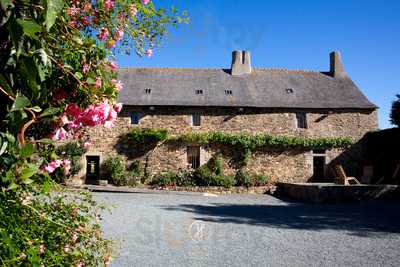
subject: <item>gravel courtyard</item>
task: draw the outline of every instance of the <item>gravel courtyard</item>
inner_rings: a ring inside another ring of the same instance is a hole
[[[285,202],[267,195],[234,195],[224,196],[204,195],[196,193],[95,193],[97,199],[115,206],[112,210],[112,214],[106,213],[103,222],[103,228],[107,237],[117,241],[120,248],[119,255],[113,262],[112,266],[320,266],[398,266],[400,261],[400,202],[367,202],[361,203],[321,205]]]

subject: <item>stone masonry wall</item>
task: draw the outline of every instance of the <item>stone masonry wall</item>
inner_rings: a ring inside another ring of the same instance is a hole
[[[246,109],[242,112],[238,109],[208,108],[161,108],[155,107],[154,111],[147,108],[136,108],[124,107],[113,128],[109,129],[98,127],[87,129],[87,134],[91,135],[92,145],[89,153],[99,153],[105,158],[113,154],[122,154],[130,161],[137,159],[147,163],[147,173],[153,175],[167,170],[174,171],[187,168],[186,150],[187,144],[176,144],[166,143],[157,147],[149,153],[140,153],[132,148],[120,137],[129,132],[134,128],[166,128],[170,134],[180,134],[192,132],[205,132],[220,131],[232,133],[268,133],[276,135],[283,135],[313,137],[351,137],[357,141],[361,140],[365,133],[377,129],[377,111],[368,111],[344,110],[337,112],[299,110],[299,112],[306,112],[308,129],[297,129],[296,124],[296,116],[294,111],[285,111],[253,109]],[[274,151],[266,150],[254,153],[247,167],[252,173],[268,175],[273,182],[280,181],[305,182],[311,178],[313,171],[313,151]],[[237,168],[232,162],[235,153],[228,150],[223,159],[224,173],[228,175],[236,173]],[[205,163],[221,148],[209,146],[201,148],[201,164]],[[336,160],[342,162],[339,157],[347,151],[337,150],[326,151],[326,162],[327,166]],[[201,114],[201,126],[190,126],[191,114]],[[130,112],[140,112],[142,116],[138,125],[131,124]],[[350,166],[345,172],[360,174],[359,167]],[[359,141],[352,153],[356,154],[363,151],[362,146]],[[355,157],[347,155],[344,159],[353,158],[362,161],[363,155],[359,154]],[[332,173],[327,169],[327,177],[332,177]]]

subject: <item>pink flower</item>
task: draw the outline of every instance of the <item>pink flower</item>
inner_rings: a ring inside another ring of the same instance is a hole
[[[142,0],[142,2],[145,6],[146,5],[151,1],[149,0]]]
[[[83,147],[86,149],[90,148],[91,144],[91,142],[90,141],[86,141],[83,143]]]
[[[117,91],[121,91],[122,90],[124,86],[122,82],[119,80],[118,81],[114,79],[112,79],[111,82],[113,84]]]
[[[61,122],[63,126],[69,123],[70,122],[67,116],[66,115],[62,115],[60,119],[61,119]]]
[[[67,15],[71,17],[72,16],[78,15],[80,12],[81,11],[80,8],[73,6],[67,9]]]
[[[106,41],[109,34],[109,33],[108,29],[103,27],[102,29],[101,27],[99,34],[98,32],[97,38],[100,40]]]
[[[121,103],[116,103],[114,106],[114,110],[118,113],[121,111],[123,104]]]
[[[78,234],[76,233],[74,233],[71,239],[73,243],[74,242],[75,243],[78,239]]]
[[[43,244],[42,243],[39,247],[39,254],[41,255],[45,253],[45,245]]]
[[[83,67],[83,73],[86,74],[90,69],[90,65],[86,64],[84,64]]]
[[[76,20],[72,20],[68,22],[68,25],[74,28],[77,26],[77,21]]]
[[[84,262],[80,261],[79,261],[76,266],[77,267],[81,267],[85,266]]]
[[[107,121],[104,123],[104,127],[110,129],[111,127],[112,129],[114,125],[113,121]]]
[[[105,4],[105,9],[108,10],[112,9],[114,6],[114,1],[110,0],[106,0],[104,6]]]
[[[148,49],[145,51],[145,55],[148,57],[151,57],[153,53],[153,50],[152,49]]]
[[[78,105],[74,103],[69,103],[71,104],[68,104],[65,110],[65,113],[70,116],[74,118],[80,117],[79,116],[81,113],[81,111]]]
[[[111,68],[112,71],[116,71],[118,69],[118,65],[114,62],[110,62],[109,64]]]
[[[89,12],[92,8],[92,7],[91,3],[86,3],[84,6],[83,10],[86,12]]]
[[[124,35],[124,31],[121,29],[117,29],[117,31],[115,33],[115,37],[117,41],[121,39],[122,39],[123,35]]]
[[[67,135],[67,133],[64,128],[58,128],[60,129],[56,130],[55,134],[54,134],[52,139],[57,141],[66,139]]]
[[[70,251],[71,250],[69,245],[68,244],[64,246],[64,251],[65,253],[69,253]]]
[[[64,159],[63,162],[64,170],[63,172],[64,176],[67,176],[69,173],[71,166],[71,161],[67,159]]]
[[[95,87],[97,88],[101,88],[102,84],[101,78],[99,77],[98,76],[95,83]]]
[[[136,7],[134,6],[136,5],[130,5],[129,8],[129,12],[132,17],[135,17],[136,16],[138,11]]]

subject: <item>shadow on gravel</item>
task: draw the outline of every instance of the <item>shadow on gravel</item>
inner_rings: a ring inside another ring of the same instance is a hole
[[[319,230],[332,230],[349,231],[349,235],[366,236],[377,236],[390,233],[400,233],[400,202],[394,201],[369,201],[369,202],[345,204],[318,205],[298,203],[290,203],[287,205],[243,205],[237,204],[215,203],[208,205],[193,205],[163,206],[165,210],[181,211],[195,214],[194,219],[208,222],[227,223],[245,224],[269,227],[290,229]]]

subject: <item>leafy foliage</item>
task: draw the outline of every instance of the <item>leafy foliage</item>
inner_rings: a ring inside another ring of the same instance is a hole
[[[45,0],[30,1],[20,0],[0,0],[0,190],[0,262],[5,266],[102,266],[110,264],[110,243],[102,238],[98,222],[99,214],[96,203],[84,192],[69,191],[56,183],[79,169],[75,161],[83,151],[74,143],[57,148],[47,136],[82,138],[83,133],[77,131],[88,118],[93,125],[100,117],[87,111],[84,119],[71,121],[71,117],[65,109],[79,117],[82,109],[101,113],[104,125],[112,126],[112,119],[122,107],[115,102],[122,85],[117,79],[116,65],[113,61],[116,54],[121,52],[151,55],[152,49],[158,46],[168,26],[183,22],[186,18],[177,16],[175,8],[170,10],[156,9],[151,1],[132,0],[79,1]],[[102,107],[102,113],[95,111],[97,107]]]
[[[124,158],[120,156],[112,156],[108,158],[103,162],[103,167],[105,174],[106,178],[112,183],[116,185],[127,185],[128,181],[128,174],[126,170]]]
[[[82,169],[81,158],[86,152],[87,151],[84,147],[82,143],[78,141],[72,141],[74,142],[69,142],[65,144],[61,145],[57,147],[56,152],[60,157],[71,160],[71,168],[69,173],[69,177],[70,176],[77,174]]]
[[[144,129],[134,128],[129,135],[129,139],[137,143],[156,143],[161,142],[166,140],[168,135],[167,130],[163,129],[154,129],[146,128]]]
[[[397,96],[396,94],[397,100],[393,101],[390,116],[390,122],[398,127],[400,127],[400,94],[398,94]]]
[[[281,149],[325,149],[347,147],[353,144],[352,138],[341,138],[343,137],[335,138],[310,138],[286,136],[276,136],[268,134],[258,134],[254,135],[244,134],[232,134],[220,132],[212,132],[210,133],[191,133],[173,137],[171,137],[171,140],[186,142],[193,142],[206,145],[212,143],[237,147],[243,150],[255,151],[256,150],[265,147]]]

